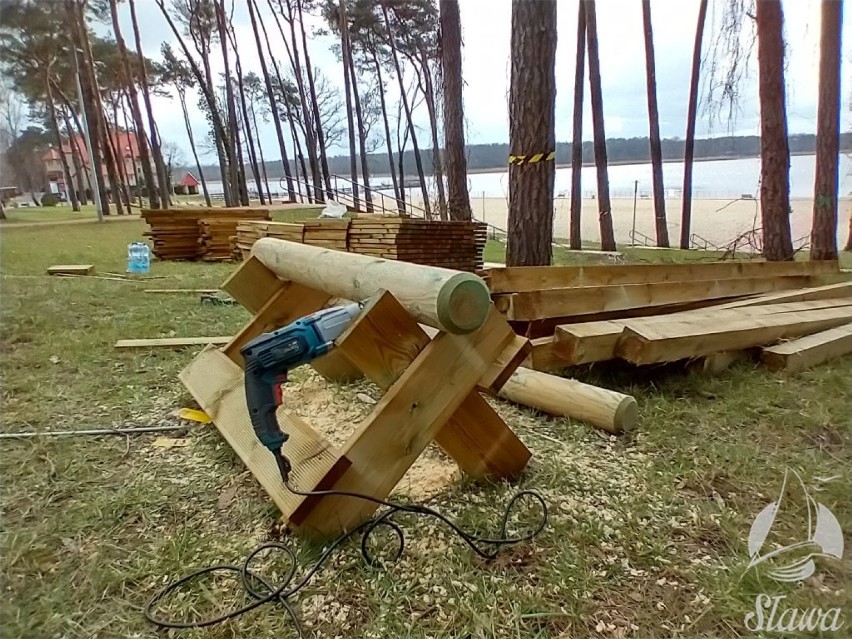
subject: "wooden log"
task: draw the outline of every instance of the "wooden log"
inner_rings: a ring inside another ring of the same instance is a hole
[[[783,262],[745,262],[723,261],[722,262],[683,264],[648,264],[547,267],[508,267],[488,269],[482,273],[492,293],[528,292],[558,288],[604,286],[631,284],[763,277],[800,276],[820,275],[838,272],[838,261]]]
[[[762,313],[753,317],[721,321],[717,318],[712,318],[667,323],[645,323],[635,320],[628,322],[618,343],[616,355],[636,364],[646,364],[691,358],[725,350],[736,350],[773,343],[778,340],[800,337],[852,322],[852,305],[839,307],[800,312],[769,314]]]
[[[771,370],[795,373],[847,354],[852,353],[852,323],[841,326],[763,349],[761,355],[761,362]]]
[[[448,269],[399,262],[268,238],[262,238],[253,245],[252,254],[278,276],[327,293],[333,296],[360,302],[383,289],[389,291],[417,320],[450,333],[459,334],[470,333],[483,325],[491,308],[489,292],[483,281],[477,276]]]
[[[631,396],[580,382],[521,367],[517,369],[498,393],[500,397],[555,415],[581,420],[614,434],[631,431],[635,428],[638,417],[637,401]]]

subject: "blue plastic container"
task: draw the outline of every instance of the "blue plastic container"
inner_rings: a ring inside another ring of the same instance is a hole
[[[127,271],[130,273],[148,273],[150,269],[151,253],[150,248],[147,243],[141,242],[134,242],[128,245],[128,267]]]

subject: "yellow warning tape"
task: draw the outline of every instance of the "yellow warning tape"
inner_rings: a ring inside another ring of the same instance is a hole
[[[555,159],[555,151],[543,152],[530,155],[517,155],[509,154],[509,164],[521,165],[524,164],[532,164],[544,161],[551,161]]]

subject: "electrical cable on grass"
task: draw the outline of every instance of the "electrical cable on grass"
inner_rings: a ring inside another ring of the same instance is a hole
[[[305,637],[290,600],[304,588],[322,567],[338,547],[353,536],[361,534],[360,552],[367,565],[380,568],[382,564],[368,549],[371,534],[381,529],[389,530],[395,535],[398,546],[389,563],[394,563],[400,559],[405,549],[405,534],[403,528],[392,518],[399,513],[422,515],[435,518],[442,522],[461,538],[477,555],[487,560],[495,559],[503,547],[531,541],[545,528],[548,518],[547,504],[541,494],[533,490],[522,490],[513,495],[505,507],[498,536],[494,538],[483,537],[469,533],[440,512],[421,504],[405,504],[378,499],[363,494],[336,490],[300,491],[287,482],[285,486],[294,494],[307,497],[339,496],[356,498],[374,503],[387,509],[332,541],[304,576],[295,583],[297,567],[296,555],[290,547],[280,542],[266,542],[255,547],[247,556],[241,566],[222,564],[207,567],[191,573],[168,585],[153,597],[145,606],[144,615],[153,624],[164,629],[184,629],[208,627],[234,619],[266,604],[275,602],[282,606],[291,619],[300,638]],[[177,621],[156,616],[155,611],[158,605],[186,585],[204,576],[225,573],[237,574],[246,596],[254,600],[244,606],[212,618],[189,621]],[[252,562],[264,551],[283,553],[290,565],[280,584],[276,586],[252,570]],[[509,521],[516,505],[526,499],[536,503],[540,509],[540,516],[535,527],[524,535],[508,537]]]

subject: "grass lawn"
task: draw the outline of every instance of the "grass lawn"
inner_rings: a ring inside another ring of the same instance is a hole
[[[405,558],[383,571],[364,566],[353,541],[320,573],[294,603],[309,637],[440,637],[565,639],[569,637],[736,637],[749,634],[743,622],[759,593],[788,596],[785,606],[849,609],[848,563],[818,561],[818,572],[799,586],[779,584],[754,571],[747,572],[749,529],[756,515],[777,496],[786,468],[797,470],[848,534],[852,529],[850,502],[850,357],[792,376],[772,373],[746,362],[715,376],[671,366],[636,369],[622,365],[571,370],[576,377],[637,396],[641,425],[634,436],[609,437],[577,421],[550,418],[503,402],[493,404],[535,454],[520,486],[541,491],[550,507],[549,525],[534,543],[510,550],[497,562],[483,563],[438,525],[402,517],[409,536]],[[158,436],[1,440],[0,451],[4,604],[0,608],[0,635],[19,638],[296,637],[282,608],[267,604],[231,623],[204,630],[163,633],[144,621],[141,606],[167,582],[205,565],[240,562],[255,544],[277,537],[276,510],[212,426],[191,425],[184,439],[188,445],[168,449],[153,446]],[[4,432],[177,423],[171,412],[192,402],[176,377],[193,352],[161,350],[117,351],[112,344],[119,338],[232,334],[249,316],[240,307],[201,305],[196,295],[147,295],[144,288],[209,288],[218,286],[235,267],[227,264],[154,262],[150,280],[135,282],[44,276],[47,265],[59,263],[94,263],[98,273],[124,272],[126,244],[142,237],[144,222],[0,229],[0,299],[2,418]],[[502,505],[518,487],[453,480],[428,501],[465,526],[484,534],[497,532]],[[333,415],[352,422],[370,408],[358,399],[377,390],[365,384],[335,388],[298,371],[287,393],[313,417]],[[241,602],[232,582],[223,578],[171,605],[170,614],[205,616],[222,606]],[[317,557],[318,547],[287,538],[302,562]],[[790,510],[782,523],[790,529],[806,526],[805,512]],[[683,254],[646,251],[629,259],[684,259]],[[270,576],[286,567],[267,558],[260,563]]]

